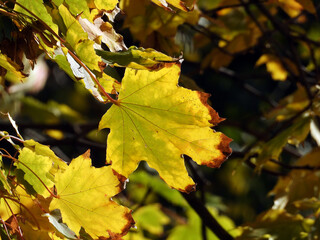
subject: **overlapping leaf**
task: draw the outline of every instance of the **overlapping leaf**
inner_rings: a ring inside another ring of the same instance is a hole
[[[35,0],[31,1],[25,0],[17,0],[16,2],[19,4],[16,4],[14,10],[25,14],[33,18],[36,16],[36,17],[40,19],[48,25],[53,31],[57,33],[58,31],[58,26],[54,23],[52,18],[50,14],[48,14],[47,10],[42,0]]]
[[[124,25],[124,27],[128,27],[134,38],[141,42],[141,46],[154,48],[163,51],[172,55],[171,53],[180,53],[181,49],[176,44],[174,38],[180,25],[184,23],[196,24],[198,21],[200,16],[200,12],[195,10],[187,13],[182,11],[172,12],[159,7],[154,6],[154,4],[150,4],[150,0],[124,0],[120,2],[120,7],[126,14]]]
[[[18,64],[14,62],[8,57],[0,52],[0,69],[1,67],[7,70],[5,74],[10,74],[14,76],[12,79],[14,79],[14,81],[18,81],[17,82],[22,80],[25,79],[26,75],[21,72],[22,69],[21,68]]]
[[[182,154],[188,155],[199,164],[215,167],[219,167],[231,151],[229,147],[230,139],[221,133],[215,131],[210,128],[222,120],[218,115],[207,103],[209,94],[188,90],[177,85],[181,66],[174,64],[155,72],[144,70],[127,69],[122,83],[117,104],[113,105],[102,118],[98,128],[110,128],[111,132],[108,137],[107,150],[107,163],[112,163],[112,168],[120,174],[127,177],[135,170],[139,162],[143,160],[148,162],[149,166],[157,170],[162,178],[172,187],[187,192],[192,191],[194,185],[185,168]]]
[[[96,50],[97,54],[103,58],[107,63],[117,66],[128,67],[136,69],[144,69],[156,70],[164,67],[166,64],[171,63],[177,62],[180,60],[168,56],[155,50],[151,49],[147,49],[139,48],[132,46],[128,50],[119,52],[110,52],[106,51]]]
[[[242,229],[244,230],[241,236],[237,238],[237,240],[258,239],[307,239],[308,233],[311,229],[312,223],[313,225],[313,220],[304,218],[302,215],[298,214],[296,215],[287,213],[285,210],[279,210],[271,209],[262,213],[257,217],[256,221],[248,225],[249,227]]]
[[[125,234],[133,224],[133,220],[130,214],[130,210],[113,202],[110,198],[121,191],[121,185],[118,179],[113,173],[112,169],[108,166],[97,169],[91,166],[91,160],[89,156],[89,151],[72,161],[65,172],[60,172],[56,174],[56,189],[58,197],[53,199],[50,205],[50,210],[60,209],[63,222],[67,224],[69,228],[77,234],[80,232],[81,226],[93,238],[103,237],[116,238]]]

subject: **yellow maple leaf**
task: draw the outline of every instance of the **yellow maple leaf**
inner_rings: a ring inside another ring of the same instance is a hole
[[[121,191],[121,185],[117,177],[113,174],[113,170],[108,166],[100,168],[95,168],[91,166],[90,152],[88,150],[86,153],[74,159],[68,167],[65,172],[61,172],[57,173],[55,178],[56,182],[56,189],[58,197],[53,199],[49,207],[50,211],[58,208],[61,212],[63,222],[67,224],[70,229],[77,234],[83,226],[85,231],[95,239],[99,237],[115,238],[124,235],[134,223],[130,210],[113,202],[110,198]]]
[[[112,168],[121,175],[128,177],[136,168],[139,162],[143,160],[148,162],[149,166],[157,170],[166,183],[172,187],[188,193],[194,189],[194,183],[186,171],[182,154],[186,154],[199,164],[218,168],[231,152],[229,145],[231,140],[223,134],[210,129],[222,120],[214,110],[207,104],[208,94],[183,88],[178,86],[178,80],[180,72],[180,65],[174,64],[157,71],[127,69],[122,82],[117,104],[113,105],[102,118],[98,129],[110,128],[111,132],[108,137],[107,150],[107,163],[112,163]]]

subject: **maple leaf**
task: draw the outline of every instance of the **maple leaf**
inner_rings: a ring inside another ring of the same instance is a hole
[[[139,162],[145,160],[152,168],[156,169],[167,184],[181,191],[188,192],[194,190],[194,183],[186,171],[182,154],[188,155],[199,164],[218,168],[231,152],[229,145],[231,139],[222,134],[211,129],[211,127],[217,124],[222,120],[214,110],[207,104],[208,94],[182,88],[177,85],[180,72],[180,65],[174,64],[158,71],[136,70],[127,68],[121,86],[117,104],[113,105],[102,118],[99,125],[99,129],[110,128],[107,146],[107,163],[112,163],[112,168],[121,175],[128,177],[136,168]]]
[[[113,174],[113,170],[108,166],[100,168],[95,168],[91,166],[90,152],[88,150],[86,153],[73,160],[66,170],[67,171],[57,173],[55,178],[56,182],[56,189],[58,197],[53,199],[50,205],[50,211],[56,209],[60,209],[63,221],[70,229],[76,233],[83,227],[88,234],[95,238],[101,236],[115,238],[123,235],[127,232],[134,222],[130,214],[130,210],[113,202],[110,198],[121,191],[121,185],[117,177]]]

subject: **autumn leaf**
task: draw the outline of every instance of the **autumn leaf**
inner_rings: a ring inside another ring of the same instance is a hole
[[[288,73],[287,69],[289,69],[296,75],[298,75],[298,71],[296,67],[291,60],[287,59],[283,59],[283,61],[287,66],[287,68],[284,67],[282,62],[275,56],[269,54],[265,54],[260,57],[256,63],[256,66],[261,66],[259,65],[265,64],[268,72],[271,74],[272,79],[281,81],[285,81],[287,79]]]
[[[25,210],[33,205],[33,201],[31,197],[25,190],[25,189],[20,186],[17,186],[14,191],[15,191],[15,194],[20,197],[12,196],[1,196],[0,201],[0,218],[4,220],[5,221],[10,218],[13,214],[16,214],[23,210]]]
[[[113,170],[108,166],[100,168],[95,168],[91,166],[90,154],[88,150],[86,153],[74,159],[64,173],[60,172],[56,174],[56,189],[58,198],[54,198],[50,205],[50,211],[56,209],[60,209],[63,222],[67,224],[70,229],[78,234],[82,226],[91,237],[96,238],[101,236],[115,238],[124,235],[134,223],[130,214],[130,210],[113,202],[110,198],[121,191],[121,185],[117,177],[113,174]]]
[[[188,192],[194,190],[194,183],[186,171],[182,154],[188,155],[199,164],[218,168],[231,152],[229,145],[231,140],[223,134],[210,129],[222,120],[218,115],[207,103],[209,94],[188,90],[177,85],[180,72],[180,65],[175,64],[157,71],[127,69],[122,83],[117,104],[113,105],[102,118],[98,129],[110,128],[111,132],[108,137],[107,150],[107,163],[112,163],[112,168],[121,175],[127,177],[136,169],[139,162],[143,160],[148,162],[149,166],[157,170],[167,184],[181,191]]]

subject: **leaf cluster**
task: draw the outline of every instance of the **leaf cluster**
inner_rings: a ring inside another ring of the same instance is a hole
[[[119,0],[84,0],[78,1],[68,0],[0,1],[0,111],[11,113],[18,122],[17,126],[9,115],[3,117],[6,121],[1,121],[0,208],[0,239],[269,239],[319,239],[319,127],[319,73],[320,47],[318,26],[319,3],[311,0],[248,0]],[[208,103],[210,95],[201,89],[213,93],[213,104],[220,114],[228,118],[225,122]],[[221,166],[231,153],[230,145],[234,151],[229,160]],[[88,148],[92,149],[92,164]]]

